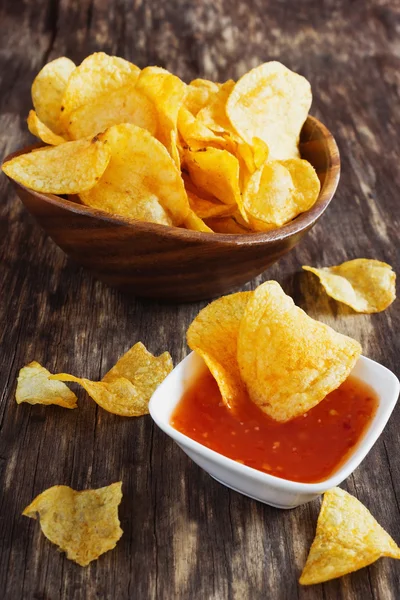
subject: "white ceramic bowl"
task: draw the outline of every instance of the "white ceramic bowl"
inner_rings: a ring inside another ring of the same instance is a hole
[[[290,481],[273,476],[239,463],[216,452],[197,442],[173,428],[170,424],[171,415],[185,391],[206,367],[204,361],[193,351],[172,371],[152,396],[149,406],[151,416],[157,425],[178,444],[190,458],[219,482],[238,492],[265,503],[283,509],[293,508],[312,500],[329,489],[338,485],[357,468],[377,440],[385,426],[395,406],[399,393],[400,385],[396,376],[385,367],[363,356],[359,359],[352,372],[354,376],[363,381],[375,390],[379,398],[379,408],[369,428],[357,448],[342,467],[331,477],[322,482],[309,484]]]

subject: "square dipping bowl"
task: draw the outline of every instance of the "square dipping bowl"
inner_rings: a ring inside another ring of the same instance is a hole
[[[200,356],[192,352],[173,370],[158,388],[150,400],[149,409],[152,419],[167,435],[171,437],[190,458],[216,480],[233,490],[272,506],[283,509],[289,509],[311,501],[329,489],[340,484],[356,469],[368,453],[381,434],[396,404],[400,388],[399,380],[391,371],[371,359],[361,356],[355,366],[351,374],[371,387],[378,396],[379,404],[376,414],[366,432],[356,448],[343,465],[329,478],[321,482],[308,484],[287,480],[273,476],[239,463],[214,451],[176,430],[170,423],[171,416],[183,395],[207,367]]]

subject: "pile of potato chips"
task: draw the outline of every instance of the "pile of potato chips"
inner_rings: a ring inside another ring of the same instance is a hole
[[[277,62],[268,62],[250,71],[236,82],[229,80],[222,84],[198,78],[187,84],[166,70],[152,65],[142,70],[124,59],[95,52],[77,66],[65,56],[46,64],[32,84],[32,99],[35,110],[30,111],[28,125],[31,132],[50,146],[12,159],[3,166],[4,172],[16,181],[38,192],[79,195],[81,202],[91,207],[131,219],[187,228],[203,232],[238,233],[261,232],[281,227],[313,206],[319,196],[320,182],[311,164],[299,157],[298,145],[300,132],[308,114],[312,98],[310,85],[306,79]]]

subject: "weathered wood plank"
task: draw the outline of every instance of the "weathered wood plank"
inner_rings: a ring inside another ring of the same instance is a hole
[[[105,287],[67,260],[23,210],[2,176],[0,180],[0,325],[0,589],[4,598],[68,599],[105,598],[220,600],[275,598],[332,599],[398,598],[400,564],[386,559],[352,576],[308,589],[298,587],[297,580],[313,536],[319,505],[318,501],[285,513],[257,503],[220,486],[189,461],[180,450],[145,418],[126,420],[103,412],[79,391],[80,409],[71,412],[55,407],[17,406],[13,400],[18,369],[34,357],[50,369],[65,370],[97,378],[134,342],[141,339],[154,353],[169,349],[176,363],[187,353],[184,332],[202,304],[180,306],[134,300]],[[343,173],[339,190],[326,215],[298,248],[251,285],[275,277],[308,313],[361,340],[366,354],[398,371],[400,317],[396,305],[380,315],[357,315],[326,297],[314,276],[300,271],[301,264],[326,265],[362,255],[388,261],[399,271],[399,246],[398,171],[400,110],[398,106],[400,45],[396,33],[400,20],[398,4],[384,1],[309,0],[299,3],[259,0],[234,3],[223,1],[104,0],[19,2],[0,0],[0,152],[2,156],[30,141],[23,119],[30,108],[29,87],[36,72],[48,60],[65,53],[77,62],[96,49],[117,53],[140,64],[160,64],[188,80],[201,75],[219,80],[236,77],[265,59],[278,59],[310,78],[315,98],[312,111],[335,133],[342,153]],[[120,509],[124,535],[115,549],[84,570],[68,561],[41,535],[37,524],[19,514],[37,493],[59,482],[78,488],[97,487],[119,479],[124,481],[124,499]],[[395,454],[400,442],[398,408],[379,442],[345,486],[370,508],[379,521],[399,540],[400,524],[400,465]]]

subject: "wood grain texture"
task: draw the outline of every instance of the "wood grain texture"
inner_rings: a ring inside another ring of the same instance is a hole
[[[140,339],[155,353],[170,350],[176,363],[187,354],[184,333],[203,303],[181,305],[135,300],[101,284],[69,261],[24,210],[4,176],[0,178],[0,325],[0,594],[8,600],[104,599],[284,600],[397,600],[400,587],[400,562],[386,559],[345,578],[309,588],[299,588],[297,580],[314,533],[319,501],[284,513],[227,490],[200,470],[168,439],[152,425],[150,418],[124,419],[105,413],[79,391],[80,408],[71,412],[57,407],[17,406],[14,397],[17,369],[34,358],[51,370],[64,370],[94,378],[105,372],[126,349]],[[335,134],[342,155],[342,176],[337,194],[326,214],[299,246],[245,289],[251,288],[267,278],[275,278],[306,312],[361,341],[365,354],[398,372],[400,316],[397,303],[378,315],[358,315],[327,297],[315,277],[300,270],[302,264],[331,265],[356,257],[371,257],[386,261],[399,272],[399,92],[400,82],[399,3],[382,0],[306,0],[295,4],[280,0],[213,1],[113,0],[38,0],[31,2],[0,0],[0,156],[32,142],[24,121],[30,107],[29,88],[35,74],[47,60],[65,53],[77,62],[91,52],[102,49],[125,56],[142,66],[158,63],[188,80],[200,75],[220,80],[237,77],[263,60],[277,59],[310,78],[314,92],[313,112]],[[35,495],[57,482],[80,489],[105,485],[121,478],[124,483],[120,514],[124,534],[117,547],[84,570],[65,559],[41,534],[37,523],[20,515]],[[400,411],[398,407],[378,443],[344,487],[363,501],[385,528],[400,542]]]
[[[338,149],[333,137],[323,124],[313,117],[308,117],[301,134],[300,153],[316,168],[321,184],[319,196],[313,207],[285,226],[270,232],[246,235],[207,234],[150,223],[145,223],[112,216],[104,212],[52,195],[35,192],[18,183],[13,182],[20,198],[25,206],[56,244],[66,252],[67,256],[86,268],[97,278],[110,285],[138,297],[165,299],[183,302],[203,300],[229,293],[258,276],[294,247],[326,211],[339,181],[340,163]],[[31,151],[29,147],[7,157],[6,161],[17,155]]]

